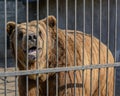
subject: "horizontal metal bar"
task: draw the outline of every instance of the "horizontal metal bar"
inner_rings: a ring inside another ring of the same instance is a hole
[[[38,70],[25,70],[21,71],[7,72],[0,72],[0,77],[15,76],[25,75],[38,74],[49,73],[58,72],[67,71],[65,72],[69,71],[82,70],[92,69],[105,68],[116,67],[120,66],[120,62],[118,62],[114,64],[97,64],[93,65],[79,66],[64,67],[52,68],[50,68]]]

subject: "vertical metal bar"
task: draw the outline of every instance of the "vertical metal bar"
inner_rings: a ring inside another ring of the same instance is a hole
[[[5,65],[4,72],[8,71],[7,70],[7,32],[5,32]],[[6,0],[4,0],[4,9],[5,15],[4,13],[5,17],[5,29],[6,31],[7,18],[7,4]],[[5,96],[7,95],[7,85],[6,87],[7,79],[6,81],[7,77],[3,77],[5,78],[4,85],[5,86],[4,89]]]
[[[108,56],[109,46],[109,38],[110,26],[110,0],[108,0],[108,34],[107,39],[108,37],[107,44],[107,62],[106,62],[108,65],[109,61],[108,63],[109,54]],[[106,96],[108,96],[108,68],[106,68]]]
[[[17,58],[18,54],[18,51],[17,53],[18,46],[17,48],[18,42],[17,37],[18,35],[17,26],[16,27],[15,25],[15,29],[16,41],[16,45],[15,43],[16,47],[16,48],[15,52],[16,50],[15,54],[16,52],[15,58],[15,64],[16,62],[15,67],[15,71],[17,71],[17,66],[18,68],[17,62],[18,64],[17,60],[18,62],[18,56]],[[18,25],[17,24],[18,20],[17,22],[18,14],[17,16],[18,8],[18,1],[16,0],[15,3],[15,21],[16,25]],[[15,96],[18,96],[18,76],[15,76]]]
[[[116,5],[115,12],[116,10],[115,19],[115,30],[114,43],[114,49],[115,47],[114,51],[115,55],[114,53],[115,60],[116,62],[116,57],[117,43],[117,34],[118,28],[117,30],[118,26],[118,0],[116,0],[115,5]],[[114,67],[114,96],[115,96],[115,92],[116,88],[115,85],[116,87],[116,69]]]
[[[101,63],[100,61],[101,57],[100,59],[101,53],[100,49],[101,45],[101,38],[102,26],[102,0],[100,0],[100,30],[99,43],[99,65]],[[100,93],[101,90],[100,89],[100,67],[98,70],[98,96],[102,95]]]
[[[56,56],[57,66],[58,68],[58,22],[59,24],[58,15],[58,9],[59,5],[58,4],[58,0],[56,0],[56,12],[57,20],[57,24],[56,33],[57,31],[56,36],[56,46],[57,50],[56,51]],[[56,73],[56,96],[58,96],[58,73]]]
[[[27,46],[26,50],[27,48],[27,52],[26,59],[27,57],[26,64],[26,68],[27,66],[26,70],[28,70],[28,23],[29,19],[28,21],[29,16],[29,12],[27,11],[29,11],[29,7],[28,0],[26,0],[26,29],[27,35],[27,39],[26,44],[27,42],[26,46],[27,44],[26,48]],[[28,83],[28,74],[26,77],[26,95],[28,96],[28,86],[29,88]]]
[[[67,56],[68,57],[67,49],[68,41],[67,43],[68,35],[67,37],[68,33],[67,31],[68,29],[68,0],[66,0],[66,24],[65,37],[66,37],[65,40],[65,46],[66,50],[65,48],[66,52],[65,54],[66,56],[66,62],[65,60],[66,64],[66,66],[67,68],[68,60]],[[67,96],[67,72],[65,72],[65,90],[66,88],[65,96]]]
[[[36,53],[37,51],[36,55],[37,59],[36,62],[37,66],[36,64],[36,69],[39,70],[38,57],[39,56],[38,49],[38,45],[39,41],[38,43],[39,30],[39,0],[37,0],[37,31],[36,29],[37,33],[36,31],[37,39],[37,49]],[[38,75],[40,74],[36,74],[37,78],[36,79],[36,83],[37,87],[36,94],[37,92],[36,96],[39,96],[39,76]]]
[[[91,38],[91,66],[92,64],[92,57],[93,55],[92,56],[93,49],[92,45],[93,47],[93,38],[94,26],[94,0],[92,0],[92,25]],[[92,96],[92,68],[90,71],[90,96]]]
[[[48,33],[49,35],[48,30],[49,26],[48,28],[49,20],[48,22],[49,9],[49,0],[45,0],[47,1],[47,27],[46,32],[47,30],[46,34],[47,38],[46,39],[46,59],[47,69],[49,67],[48,64]],[[46,89],[47,87],[46,92],[47,90],[47,96],[49,96],[49,79],[48,81],[49,77],[48,79],[48,74],[46,74],[47,80]]]
[[[84,54],[85,48],[84,50],[85,46],[84,47],[85,43],[85,26],[86,22],[85,24],[86,20],[85,21],[86,13],[85,15],[86,11],[85,13],[86,8],[85,10],[86,5],[85,7],[86,3],[86,0],[83,0],[83,49],[82,47],[83,51],[82,55],[83,61],[82,62],[82,66],[84,66]],[[85,93],[84,86],[84,70],[82,70],[82,85],[83,83],[82,90],[82,96],[86,95],[85,94],[84,91]]]
[[[114,43],[114,49],[115,47],[114,51],[115,55],[114,53],[115,60],[116,62],[116,56],[117,44],[117,37],[118,25],[118,0],[115,0],[115,14],[116,12],[115,17],[115,33],[114,40],[115,38]]]
[[[77,22],[77,0],[75,0],[75,24],[74,37],[74,66],[76,66],[76,34]],[[76,69],[74,72],[74,96],[76,96]]]

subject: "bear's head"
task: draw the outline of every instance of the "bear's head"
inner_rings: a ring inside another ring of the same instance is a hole
[[[52,48],[52,38],[54,31],[56,28],[56,18],[53,16],[48,16],[48,17],[37,22],[37,19],[36,21],[32,21],[28,23],[25,23],[17,24],[14,22],[8,22],[7,25],[7,33],[10,38],[11,47],[14,57],[17,57],[18,67],[21,70],[26,70],[28,65],[28,70],[33,70],[38,68],[41,69],[46,68],[47,64],[46,63],[46,52],[48,55],[48,59],[49,57],[50,51]],[[35,79],[36,77],[36,75],[31,75],[29,76],[31,79]]]

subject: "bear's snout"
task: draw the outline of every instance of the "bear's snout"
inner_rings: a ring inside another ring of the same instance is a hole
[[[37,41],[37,37],[35,33],[31,33],[29,34],[28,35],[28,40],[32,41],[30,42],[36,43]]]

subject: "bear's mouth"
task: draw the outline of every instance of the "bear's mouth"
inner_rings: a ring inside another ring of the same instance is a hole
[[[38,55],[40,55],[40,54],[42,50],[42,48],[38,48],[35,46],[31,46],[33,47],[28,48],[28,52],[27,49],[25,50],[24,51],[25,54],[29,54],[28,55],[29,62],[31,62],[35,61]]]
[[[37,52],[38,50],[38,52],[43,48],[38,48],[35,46],[31,46],[33,47],[28,48],[28,53],[32,53],[36,51]],[[24,49],[24,53],[27,53],[27,49]]]
[[[36,51],[37,51],[37,47],[35,46],[32,47],[28,49],[28,53],[30,53]]]

